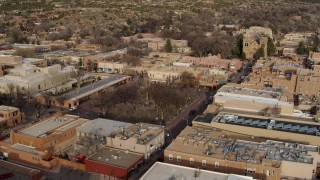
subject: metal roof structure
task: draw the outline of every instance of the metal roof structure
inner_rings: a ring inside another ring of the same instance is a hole
[[[232,114],[225,114],[221,115],[217,115],[217,121],[221,123],[233,124],[238,125],[254,127],[280,131],[285,131],[293,133],[297,133],[311,135],[316,136],[320,135],[320,126],[300,123],[288,122],[278,120],[268,119],[261,119],[257,118],[240,116]]]

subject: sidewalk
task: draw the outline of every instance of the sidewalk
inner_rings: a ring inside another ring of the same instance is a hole
[[[14,163],[20,165],[31,168],[36,169],[43,171],[44,171],[52,173],[59,173],[60,171],[60,167],[61,167],[60,165],[55,167],[52,169],[48,169],[42,168],[32,165],[16,161],[9,159],[8,162]]]

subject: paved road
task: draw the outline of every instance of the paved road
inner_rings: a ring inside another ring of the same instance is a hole
[[[241,78],[244,77],[251,71],[250,66],[252,66],[252,63],[246,63],[241,71],[242,72],[237,73],[231,80],[232,83],[241,83],[243,79]]]

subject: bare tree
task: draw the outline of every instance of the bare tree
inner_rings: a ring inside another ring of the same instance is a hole
[[[74,71],[72,73],[72,77],[76,79],[77,81],[77,93],[79,93],[81,85],[82,84],[84,80],[84,76],[86,75],[86,71],[85,71],[81,69],[74,69]]]
[[[103,117],[105,117],[108,111],[115,103],[114,97],[115,90],[113,89],[109,89],[94,95],[91,99],[91,104],[96,107],[97,107],[101,110]]]

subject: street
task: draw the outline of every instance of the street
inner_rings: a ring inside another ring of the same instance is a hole
[[[252,63],[245,63],[244,67],[242,68],[241,72],[237,73],[232,79],[231,77],[231,83],[241,83],[243,81],[243,77],[247,76],[247,74],[251,71],[250,66],[252,66]]]

